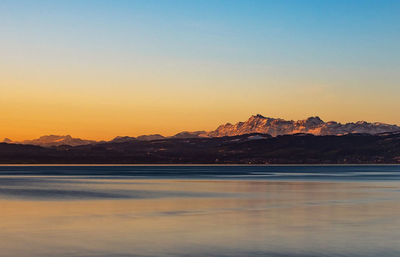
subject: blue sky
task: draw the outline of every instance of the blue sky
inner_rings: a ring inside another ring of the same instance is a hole
[[[255,113],[292,119],[304,118],[309,115],[319,115],[328,120],[350,121],[359,119],[398,123],[397,113],[400,109],[397,97],[400,92],[400,14],[400,1],[166,1],[0,1],[1,102],[5,105],[3,119],[8,124],[21,124],[27,121],[23,114],[32,111],[32,123],[43,123],[61,133],[66,124],[51,119],[53,113],[49,110],[52,105],[73,124],[87,125],[83,120],[99,112],[104,113],[109,110],[129,113],[138,123],[124,124],[129,128],[120,131],[124,121],[115,119],[112,115],[100,114],[99,120],[121,125],[110,128],[113,133],[153,131],[171,133],[183,129],[210,129],[222,122],[242,120]],[[94,133],[100,135],[102,131],[71,129],[78,134]],[[151,118],[157,117],[164,116],[160,124],[154,125]],[[46,127],[38,126],[36,134],[47,132]],[[83,110],[86,116],[79,117],[78,110]],[[19,111],[12,109],[13,105],[20,105]],[[100,121],[89,120],[98,127]],[[75,106],[67,106],[72,98]],[[189,120],[189,125],[177,121]],[[14,130],[11,125],[5,134]],[[26,132],[20,136],[33,134]]]

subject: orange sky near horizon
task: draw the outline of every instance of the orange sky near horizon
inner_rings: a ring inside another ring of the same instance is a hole
[[[33,72],[24,72],[14,75],[8,66],[9,72],[0,77],[0,122],[0,136],[16,140],[30,139],[49,134],[67,135],[96,140],[113,138],[117,136],[134,136],[157,133],[164,135],[172,135],[181,131],[212,130],[221,124],[228,122],[246,121],[250,116],[258,113],[270,117],[298,120],[317,115],[326,121],[333,120],[341,122],[351,122],[361,120],[399,124],[400,104],[396,93],[399,89],[384,90],[380,88],[367,90],[363,90],[354,83],[347,81],[348,88],[343,88],[339,82],[329,82],[322,79],[308,79],[303,76],[270,77],[261,72],[249,71],[236,72],[232,70],[210,76],[206,72],[195,74],[190,71],[191,67],[181,67],[182,70],[171,75],[168,71],[161,72],[156,76],[147,75],[140,78],[126,73],[118,77],[112,73],[84,74],[77,68],[71,69],[67,75],[60,71],[54,71],[50,76],[40,69]]]
[[[196,64],[182,65],[178,69],[160,71],[156,74],[146,74],[130,71],[116,73],[102,69],[86,72],[79,67],[70,67],[68,72],[49,66],[37,68],[34,64],[25,63],[23,71],[12,65],[5,66],[0,64],[0,124],[0,137],[18,140],[30,139],[49,134],[69,135],[90,139],[110,139],[116,136],[134,136],[157,133],[165,135],[172,135],[181,131],[212,130],[221,124],[248,120],[250,116],[258,113],[270,117],[297,120],[317,115],[326,121],[351,122],[361,120],[400,124],[399,114],[400,106],[398,99],[400,88],[392,87],[373,87],[378,81],[372,78],[360,86],[360,82],[349,79],[328,78],[313,76],[313,72],[306,69],[303,75],[293,71],[284,76],[277,75],[269,69],[243,69],[239,71],[234,68],[219,67],[220,73],[197,69]]]
[[[219,92],[206,88],[185,91],[172,88],[159,94],[153,94],[157,91],[148,86],[144,87],[150,90],[140,92],[133,86],[120,91],[113,90],[112,86],[95,91],[85,90],[74,91],[51,88],[45,91],[37,91],[33,88],[21,86],[16,86],[7,90],[1,89],[0,136],[16,140],[30,139],[49,134],[66,135],[97,140],[114,138],[116,136],[134,136],[157,133],[168,136],[182,131],[213,130],[219,125],[228,122],[233,123],[246,120],[252,115],[259,113],[265,116],[296,120],[318,115],[325,121],[334,120],[341,122],[349,122],[361,120],[384,122],[394,124],[399,124],[396,110],[397,106],[396,96],[385,96],[386,101],[382,103],[376,95],[367,95],[368,99],[364,98],[356,99],[350,97],[346,99],[340,92],[329,92],[329,88],[308,87],[304,86],[299,91],[289,87],[274,90],[272,85],[270,92],[257,92],[253,90],[228,90],[224,92]]]

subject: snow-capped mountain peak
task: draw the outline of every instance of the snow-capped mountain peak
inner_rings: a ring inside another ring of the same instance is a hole
[[[287,134],[306,133],[317,135],[340,135],[352,133],[359,133],[376,134],[380,133],[400,131],[400,127],[399,126],[376,122],[372,123],[361,121],[350,123],[342,124],[334,121],[324,122],[320,117],[316,116],[310,117],[306,119],[297,121],[266,117],[260,114],[258,114],[250,117],[247,121],[234,124],[229,123],[219,126],[216,130],[206,133],[210,137],[233,136],[252,133],[262,133],[269,134],[273,136],[283,135]]]

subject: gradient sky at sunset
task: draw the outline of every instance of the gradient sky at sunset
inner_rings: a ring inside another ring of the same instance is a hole
[[[333,120],[344,122],[362,120],[400,124],[400,1],[337,0],[327,1],[224,1],[220,0],[200,1],[117,1],[11,1],[0,0],[0,136],[18,140],[37,137],[46,134],[65,134],[92,139],[108,139],[118,135],[135,135],[155,133],[169,135],[185,130],[211,130],[221,123],[245,120],[252,114],[260,113],[266,116],[297,120],[318,114],[324,121]]]

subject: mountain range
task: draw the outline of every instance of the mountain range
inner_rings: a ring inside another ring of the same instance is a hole
[[[216,130],[209,132],[206,135],[210,137],[233,136],[251,133],[259,133],[268,134],[272,136],[284,135],[300,133],[304,133],[323,136],[326,135],[342,135],[356,133],[376,134],[388,132],[393,132],[400,131],[400,126],[376,122],[372,123],[361,121],[343,124],[333,121],[325,122],[317,116],[297,121],[280,119],[265,117],[259,114],[250,117],[247,121],[234,124],[227,123],[227,124],[219,126]]]
[[[147,141],[167,139],[207,138],[228,137],[257,133],[262,134],[267,134],[273,137],[284,135],[289,135],[301,133],[323,136],[333,135],[335,136],[360,133],[374,135],[383,133],[400,131],[400,127],[396,125],[392,125],[378,122],[371,123],[363,121],[342,124],[334,121],[324,122],[318,116],[296,121],[265,117],[259,114],[250,117],[247,121],[234,124],[228,123],[221,125],[212,131],[198,131],[192,132],[184,131],[170,137],[165,137],[159,134],[145,135],[136,137],[126,136],[118,136],[107,142],[114,143],[119,143],[137,141]],[[77,138],[74,138],[69,135],[47,135],[37,139],[21,141],[13,141],[7,138],[3,142],[10,144],[15,144],[36,145],[46,147],[52,147],[65,145],[72,146],[79,146],[84,145],[105,143],[108,141],[96,141]]]

